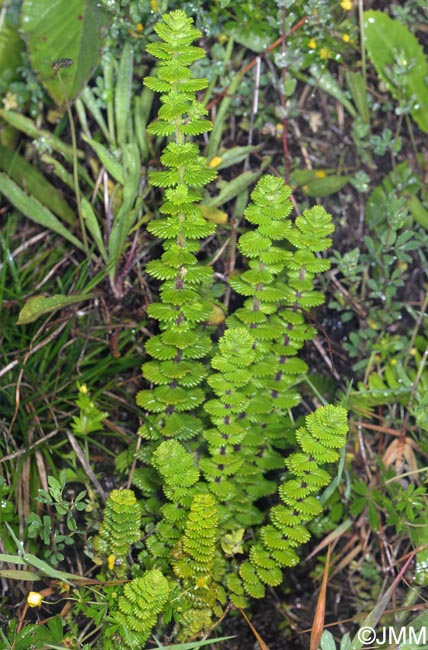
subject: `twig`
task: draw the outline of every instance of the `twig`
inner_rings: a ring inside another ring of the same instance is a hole
[[[0,463],[2,463],[19,457],[32,451],[36,448],[41,445],[45,442],[59,433],[61,429],[56,429],[38,440],[27,449],[21,449],[13,453],[7,455],[0,458]]]
[[[75,453],[86,473],[88,477],[94,486],[96,491],[100,494],[104,501],[106,500],[106,495],[100,483],[96,477],[93,471],[91,466],[82,450],[79,445],[77,441],[75,436],[70,432],[66,431],[69,441]]]

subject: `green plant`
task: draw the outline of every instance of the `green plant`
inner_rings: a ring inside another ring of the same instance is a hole
[[[398,103],[396,110],[397,114],[410,114],[423,132],[428,132],[428,113],[426,108],[428,92],[426,81],[428,73],[428,61],[418,40],[406,27],[397,20],[392,19],[385,13],[378,11],[366,11],[364,15],[366,42],[367,50],[379,76],[386,85]]]
[[[227,319],[225,331],[214,346],[207,321],[213,308],[212,269],[200,260],[200,240],[214,234],[214,226],[204,219],[199,209],[200,189],[216,177],[190,138],[210,129],[205,110],[195,99],[195,92],[206,87],[206,80],[192,78],[188,66],[203,55],[203,50],[190,45],[200,34],[182,11],[170,12],[155,29],[163,41],[148,46],[149,52],[161,60],[156,75],[144,79],[149,88],[162,93],[159,119],[148,126],[150,134],[171,137],[160,160],[167,169],[150,173],[151,184],[165,188],[165,200],[160,209],[161,218],[148,224],[149,232],[163,240],[163,254],[146,266],[150,276],[161,281],[159,302],[149,305],[148,314],[159,322],[159,332],[146,341],[146,352],[153,358],[142,365],[143,376],[152,386],[137,393],[137,403],[145,410],[144,423],[138,434],[146,441],[136,456],[142,463],[134,482],[149,497],[143,504],[148,536],[138,562],[148,573],[131,581],[118,616],[134,614],[130,601],[138,608],[139,583],[156,577],[162,584],[163,603],[153,603],[153,613],[162,613],[165,624],[173,617],[180,640],[207,630],[222,613],[228,600],[238,606],[246,606],[247,597],[263,597],[266,585],[278,585],[282,580],[282,568],[298,563],[295,548],[310,539],[305,525],[322,510],[316,496],[331,480],[323,465],[337,461],[347,433],[346,410],[329,405],[312,413],[296,431],[290,409],[301,401],[296,386],[308,367],[297,355],[306,341],[312,338],[315,330],[305,323],[303,311],[322,303],[325,297],[313,287],[316,274],[329,268],[329,262],[317,256],[331,245],[332,218],[318,205],[291,221],[290,191],[279,178],[262,177],[252,194],[252,202],[245,212],[246,220],[257,227],[241,235],[237,248],[248,261],[248,270],[228,280],[231,287],[243,302]],[[268,474],[277,469],[287,473],[278,490],[282,503],[273,507],[268,518],[259,500],[276,492],[278,485]],[[108,537],[110,550],[118,527],[105,516],[99,537]],[[127,519],[127,506],[118,492],[116,517]],[[144,639],[155,619],[152,615],[137,624]],[[133,644],[120,624],[117,632],[126,644]],[[158,488],[162,486],[166,499],[159,501]]]
[[[113,490],[107,500],[103,516],[103,521],[93,543],[95,551],[107,560],[109,572],[122,578],[126,573],[126,558],[132,545],[139,541],[141,534],[141,509],[132,490]]]
[[[118,631],[126,646],[132,648],[138,647],[148,639],[159,615],[162,611],[168,599],[170,588],[167,580],[157,568],[145,573],[142,577],[136,578],[124,587],[123,595],[119,598],[118,610],[114,616],[116,622],[106,636],[108,637]]]
[[[125,293],[125,281],[134,260],[138,223],[141,218],[143,201],[140,189],[141,146],[143,158],[147,156],[144,111],[150,110],[150,93],[136,99],[138,122],[129,119],[133,79],[134,48],[130,41],[125,44],[119,62],[114,61],[112,47],[102,56],[103,90],[108,119],[106,124],[102,111],[91,89],[83,86],[91,70],[101,59],[99,52],[103,43],[103,29],[107,15],[99,5],[95,6],[85,0],[80,0],[71,8],[61,0],[56,0],[55,7],[56,14],[50,13],[46,22],[44,12],[35,11],[31,3],[24,3],[20,16],[22,31],[27,42],[33,67],[46,90],[60,107],[65,103],[72,142],[71,148],[30,119],[13,110],[0,110],[0,116],[10,127],[34,139],[33,148],[43,164],[49,165],[64,187],[74,191],[79,220],[46,177],[28,164],[24,157],[3,146],[0,166],[5,173],[0,175],[1,193],[26,216],[38,224],[58,234],[84,254],[97,268],[101,258],[104,266],[103,272],[97,274],[94,284],[87,287],[77,296],[55,295],[44,301],[39,297],[25,306],[21,322],[29,322],[50,311],[93,297],[91,290],[108,274],[112,295],[121,300]],[[104,167],[115,185],[106,204],[82,163],[83,151],[79,149],[73,115],[70,105],[78,93],[76,108],[82,125],[83,137],[95,152],[94,168]],[[107,140],[108,147],[92,137],[87,118],[88,112]],[[65,14],[71,26],[65,44],[61,34],[62,22],[50,17]],[[93,34],[91,47],[87,47],[87,33]],[[66,166],[69,162],[73,164],[73,179]],[[46,39],[39,34],[42,27],[50,38]],[[129,246],[129,236],[134,232],[134,243]],[[66,164],[55,157],[55,153],[62,155]],[[9,102],[7,109],[18,108]],[[93,192],[92,200],[88,200],[89,192]]]
[[[337,647],[334,638],[332,634],[329,630],[324,630],[322,635],[321,640],[320,646],[321,650],[336,650]],[[340,642],[339,650],[351,650],[351,641],[350,637],[347,632],[342,638]]]
[[[85,499],[87,491],[81,491],[71,502],[62,498],[66,483],[66,472],[62,470],[58,480],[52,476],[48,477],[49,490],[39,489],[39,493],[36,499],[39,502],[51,507],[55,510],[56,517],[46,514],[41,517],[33,511],[26,519],[28,539],[35,539],[39,538],[47,548],[44,555],[53,566],[64,560],[64,547],[75,543],[75,537],[80,534],[75,518],[76,512],[83,511],[86,507]],[[65,524],[65,531],[60,532],[62,519]]]
[[[356,359],[355,369],[365,368],[371,353],[378,351],[380,342],[391,327],[403,318],[404,312],[401,297],[415,255],[423,266],[426,252],[425,232],[419,225],[426,226],[426,212],[423,205],[424,198],[419,175],[412,171],[407,163],[402,163],[395,168],[369,196],[366,213],[368,233],[364,238],[364,245],[342,254],[335,251],[336,268],[340,271],[341,283],[328,306],[340,311],[343,324],[357,318],[360,327],[353,329],[344,345],[351,357]]]

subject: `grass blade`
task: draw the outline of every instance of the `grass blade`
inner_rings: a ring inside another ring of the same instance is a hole
[[[30,323],[36,320],[41,316],[47,313],[84,301],[94,298],[96,294],[90,294],[86,293],[83,294],[68,296],[58,294],[48,297],[42,296],[40,295],[29,298],[25,303],[19,314],[17,325],[22,325]]]
[[[3,109],[0,109],[0,117],[16,129],[24,133],[31,138],[37,140],[42,137],[53,150],[61,154],[66,160],[71,161],[73,160],[73,147],[64,143],[64,142],[49,131],[43,130],[36,127],[35,123],[31,119],[13,111],[7,111]],[[76,154],[78,158],[84,158],[85,154],[81,150],[77,150]]]
[[[23,157],[0,144],[0,169],[8,174],[12,180],[13,180],[26,190],[30,194],[68,224],[72,226],[76,223],[76,216],[74,212],[63,198],[60,192],[47,180],[45,176],[32,165],[26,161]]]
[[[118,74],[115,91],[115,113],[118,145],[123,146],[128,140],[128,132],[130,113],[132,89],[133,61],[134,51],[130,42],[126,41],[124,46],[119,64]]]
[[[34,198],[25,194],[22,189],[7,176],[1,172],[0,177],[0,191],[22,214],[36,223],[62,236],[80,250],[84,250],[84,244],[69,232],[67,228],[59,221],[51,211]]]

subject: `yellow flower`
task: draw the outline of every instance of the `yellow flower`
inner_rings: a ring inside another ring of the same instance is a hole
[[[41,604],[43,600],[43,595],[38,592],[30,591],[27,597],[27,602],[28,606],[33,608],[35,607],[39,607]]]
[[[114,554],[110,554],[107,559],[107,563],[108,569],[109,571],[113,571],[115,565],[116,557]]]
[[[321,59],[328,59],[331,55],[331,51],[329,48],[325,48],[325,47],[320,49],[319,54]]]
[[[309,49],[316,49],[317,45],[317,43],[315,39],[313,38],[309,41],[308,45]]]
[[[218,156],[216,156],[212,158],[208,164],[209,164],[209,167],[214,168],[220,165],[222,161],[222,158]]]
[[[351,39],[350,38],[349,34],[343,34],[342,39],[345,43],[349,43]]]
[[[317,170],[315,173],[315,177],[319,179],[322,179],[326,177],[327,175],[327,173],[323,170]]]
[[[352,0],[342,0],[342,1],[340,4],[340,5],[345,11],[349,11],[353,9],[353,4]]]
[[[196,588],[199,588],[208,589],[208,581],[209,579],[206,575],[205,577],[201,577],[197,579],[196,584]]]
[[[158,4],[157,0],[151,0],[151,7],[153,12],[157,12],[158,10]]]
[[[86,384],[81,384],[83,385],[79,385],[78,389],[81,394],[84,395],[88,394],[88,389]]]
[[[8,111],[11,110],[16,110],[18,107],[17,97],[15,93],[8,92],[2,100],[4,107],[4,109]]]
[[[136,26],[136,31],[138,32],[142,32],[144,28],[142,24],[143,23],[138,23]]]

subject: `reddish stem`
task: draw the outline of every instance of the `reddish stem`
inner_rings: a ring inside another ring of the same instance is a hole
[[[307,16],[302,17],[296,24],[292,26],[290,30],[284,35],[284,34],[279,38],[271,44],[260,54],[256,55],[256,57],[242,68],[237,74],[240,75],[244,75],[253,68],[256,64],[258,56],[261,56],[267,54],[273,50],[279,45],[289,36],[300,28],[307,20]],[[210,102],[206,106],[207,110],[209,110],[220,101],[220,99],[226,95],[229,87],[228,85],[224,90],[220,93]]]

